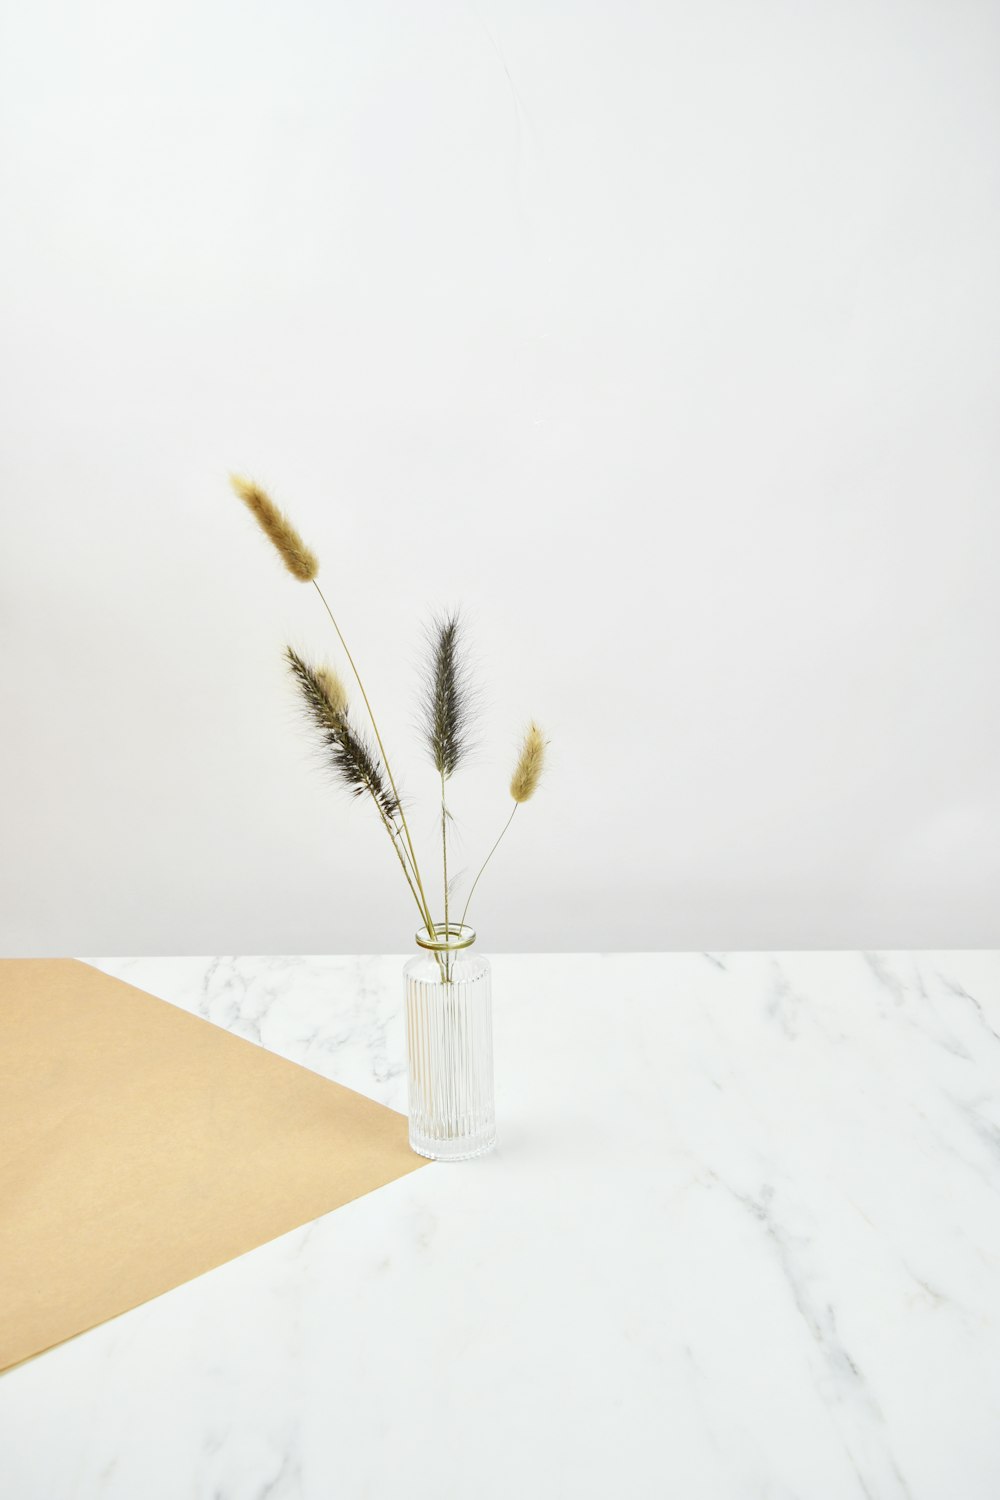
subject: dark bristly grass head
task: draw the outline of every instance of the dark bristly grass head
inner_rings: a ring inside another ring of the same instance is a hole
[[[248,479],[236,474],[230,476],[230,482],[234,492],[254,517],[261,529],[275,547],[288,571],[298,580],[306,582],[313,581],[319,570],[319,562],[315,555],[306,545],[293,525],[265,491]]]
[[[362,735],[348,721],[346,692],[338,676],[328,667],[315,668],[304,661],[291,647],[286,647],[285,657],[299,689],[306,712],[328,753],[331,765],[341,783],[355,796],[371,795],[385,817],[391,822],[399,810],[399,804],[390,787],[379,757]]]
[[[449,612],[434,620],[429,631],[430,652],[421,706],[424,735],[435,767],[444,778],[450,777],[469,750],[474,708],[471,676],[463,644],[461,622],[457,613]]]

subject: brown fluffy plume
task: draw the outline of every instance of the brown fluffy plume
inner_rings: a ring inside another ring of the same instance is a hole
[[[332,712],[342,718],[346,716],[348,708],[348,700],[346,688],[337,673],[327,665],[319,665],[313,669],[316,679],[323,691]]]
[[[300,581],[309,582],[314,580],[319,570],[319,562],[315,555],[305,544],[293,525],[263,489],[239,475],[231,475],[230,482],[235,493],[253,515],[261,529],[274,545],[289,572]]]
[[[539,727],[533,722],[528,727],[510,785],[510,793],[515,802],[519,804],[528,801],[537,789],[540,781],[544,765],[546,742]]]

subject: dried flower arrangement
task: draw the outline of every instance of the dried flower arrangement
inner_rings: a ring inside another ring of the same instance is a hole
[[[450,612],[435,620],[429,634],[430,653],[421,708],[423,736],[440,781],[440,817],[443,899],[443,922],[436,921],[423,879],[403,803],[361,676],[332,610],[318,582],[319,561],[265,490],[236,474],[231,479],[232,488],[274,546],[289,573],[298,580],[313,585],[329,617],[361,696],[375,744],[350,719],[347,689],[332,667],[307,663],[295,650],[286,646],[285,657],[309,721],[319,737],[331,767],[341,784],[355,796],[370,798],[394,849],[428,937],[446,939],[464,925],[474,891],[521,804],[531,799],[540,784],[547,742],[535,722],[529,723],[508,789],[514,805],[501,832],[472,881],[458,926],[451,921],[451,891],[448,872],[448,830],[450,818],[446,798],[447,782],[470,751],[473,698],[459,615]],[[441,972],[447,980],[449,967],[444,962]]]

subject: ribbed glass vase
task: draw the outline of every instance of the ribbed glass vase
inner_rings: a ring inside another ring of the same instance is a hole
[[[470,928],[456,925],[438,928],[432,936],[425,927],[415,936],[420,951],[404,968],[407,1029],[410,1145],[418,1154],[438,1160],[463,1160],[488,1152],[496,1142],[493,1082],[491,976],[489,961],[470,952],[476,934]]]

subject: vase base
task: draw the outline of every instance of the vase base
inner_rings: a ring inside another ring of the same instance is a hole
[[[495,1148],[497,1138],[495,1132],[485,1137],[458,1139],[451,1141],[436,1141],[423,1138],[417,1139],[411,1134],[409,1140],[410,1147],[416,1153],[428,1159],[451,1162],[469,1160],[483,1155]]]

